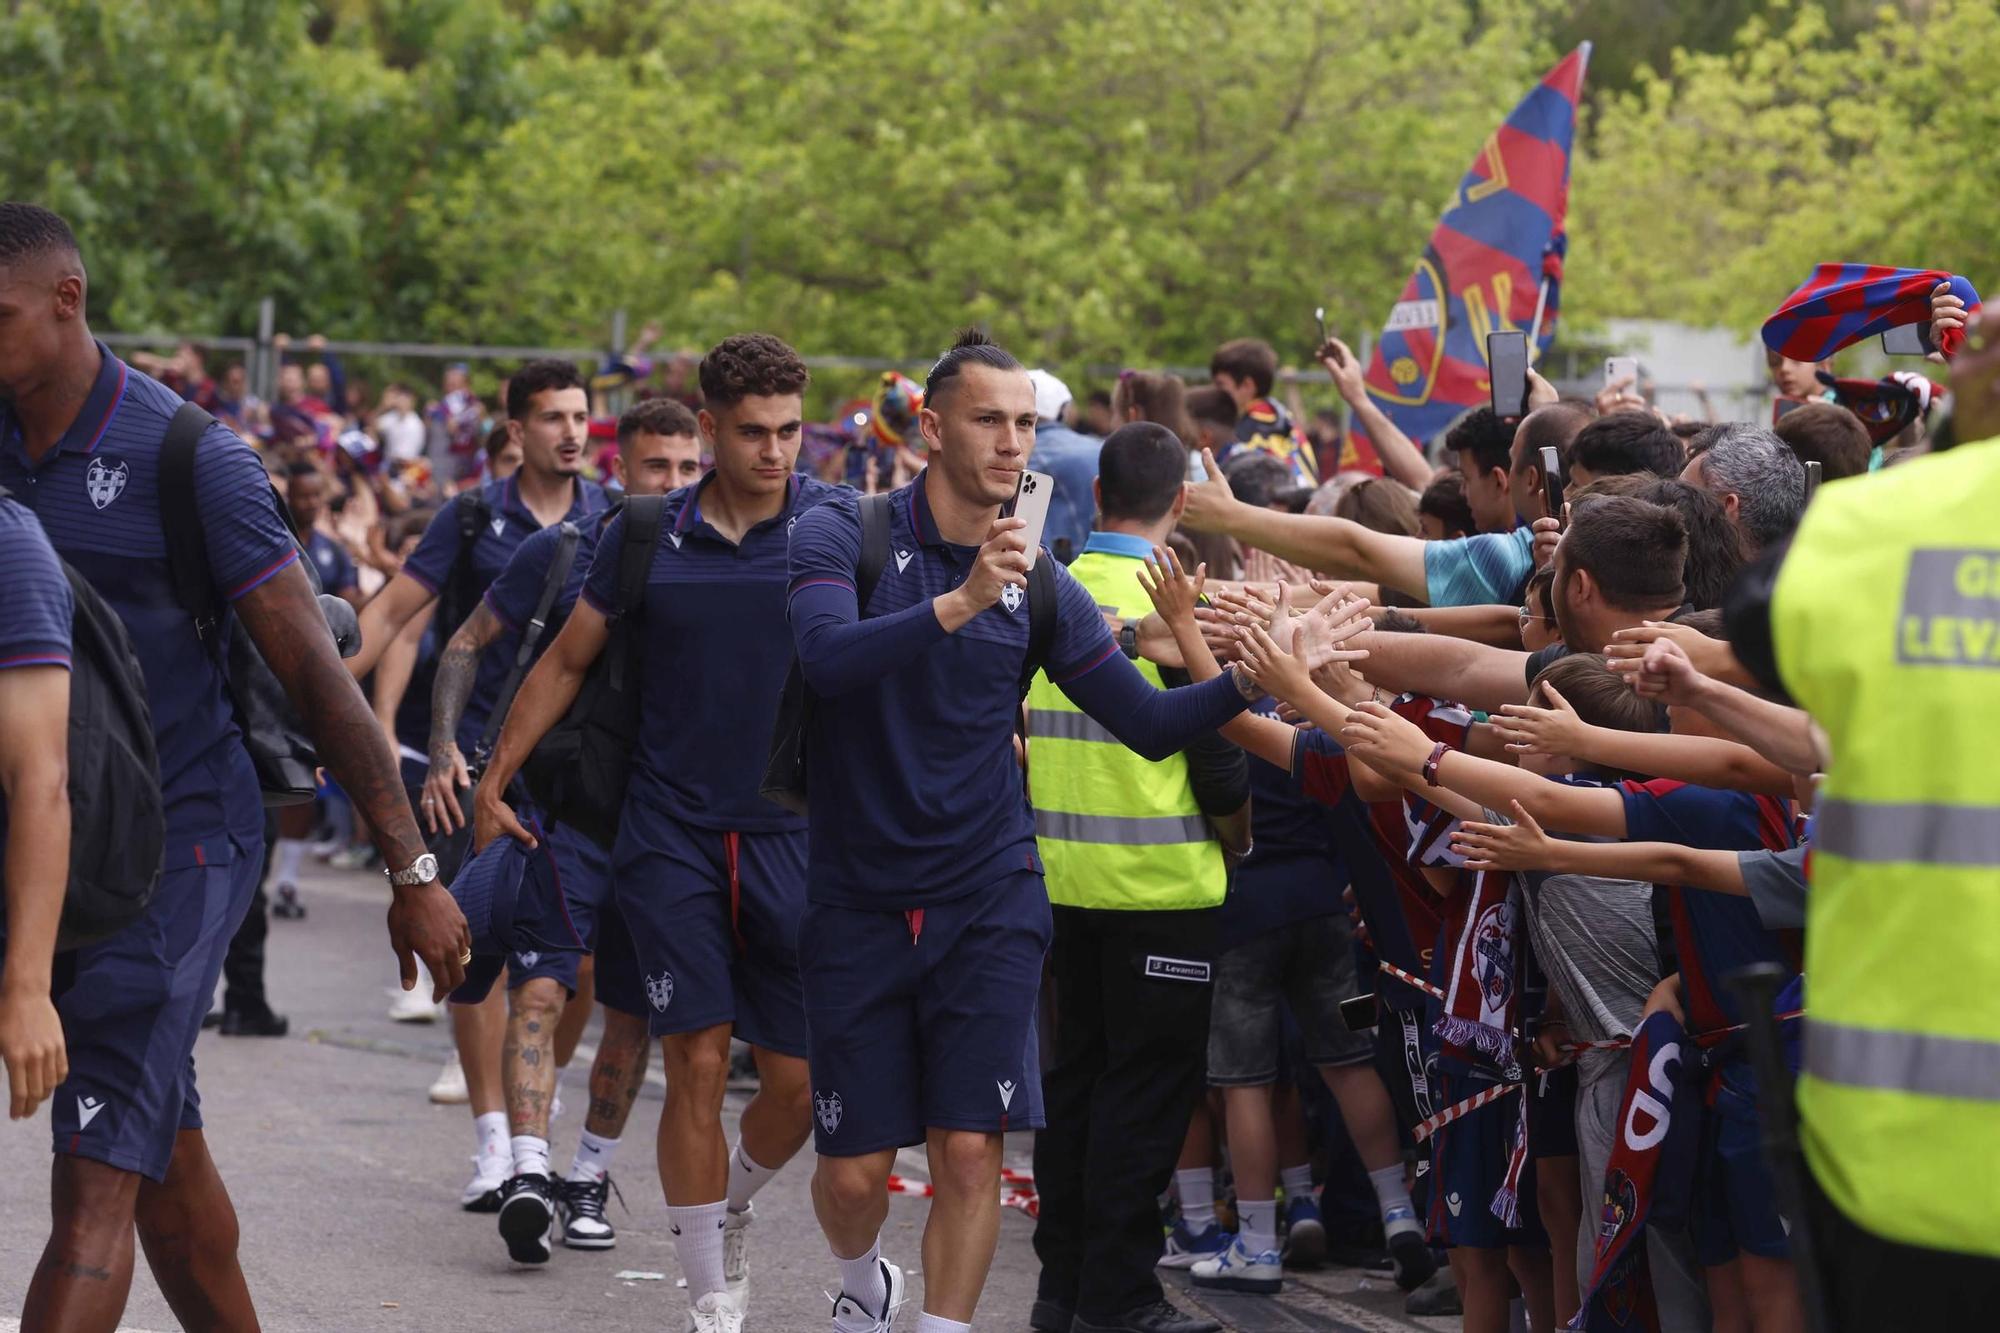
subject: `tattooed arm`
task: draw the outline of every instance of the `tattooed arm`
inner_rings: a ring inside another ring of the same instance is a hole
[[[476,681],[481,654],[502,632],[505,626],[483,599],[451,638],[439,660],[434,680],[428,770],[422,796],[423,818],[429,832],[450,832],[469,821],[459,802],[458,790],[472,786],[467,764],[455,741],[465,705]]]
[[[363,816],[388,867],[407,868],[425,849],[405,793],[395,753],[338,653],[303,571],[293,563],[237,599],[233,607],[313,736],[320,757]],[[406,990],[416,984],[416,958],[422,958],[432,973],[439,1002],[464,979],[461,958],[470,948],[470,933],[463,916],[441,882],[395,889],[387,926]]]

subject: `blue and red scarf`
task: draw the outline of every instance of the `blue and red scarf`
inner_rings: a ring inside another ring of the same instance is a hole
[[[1980,309],[1980,296],[1967,279],[1938,270],[1920,270],[1851,263],[1822,263],[1765,321],[1761,333],[1766,346],[1788,359],[1803,362],[1822,362],[1841,349],[1895,327],[1921,323],[1930,319],[1932,289],[1946,281],[1971,313]],[[1952,330],[1939,338],[1939,349],[1947,358],[1955,353],[1963,339],[1962,330]]]

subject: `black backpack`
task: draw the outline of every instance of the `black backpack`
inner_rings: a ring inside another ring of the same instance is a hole
[[[639,626],[647,580],[662,527],[664,496],[643,496],[625,500],[615,599],[608,643],[586,677],[567,715],[549,730],[523,765],[522,774],[532,800],[551,820],[569,826],[609,849],[616,839],[629,774],[632,748],[640,727]]]
[[[157,889],[164,854],[165,826],[159,767],[145,679],[124,623],[80,573],[63,563],[73,602],[67,761],[71,826],[69,878],[55,947],[62,951],[107,938],[142,915]]]
[[[773,729],[766,771],[759,788],[762,797],[797,815],[808,813],[807,737],[816,701],[794,656],[783,687]],[[1042,668],[1053,642],[1057,618],[1057,586],[1050,559],[1038,559],[1028,574],[1029,640],[1019,685],[1019,696],[1025,698],[1036,672]],[[862,497],[857,504],[861,539],[856,575],[857,605],[862,616],[890,555],[890,495],[881,493]]]
[[[197,632],[223,671],[244,745],[254,763],[265,807],[303,804],[316,798],[318,757],[313,743],[280,684],[239,619],[226,616],[216,592],[196,501],[195,472],[199,442],[214,418],[194,404],[183,403],[172,420],[159,454],[159,501],[171,578],[177,600],[194,617]],[[316,595],[323,592],[313,560],[299,546],[299,562]],[[288,512],[272,487],[280,515]]]

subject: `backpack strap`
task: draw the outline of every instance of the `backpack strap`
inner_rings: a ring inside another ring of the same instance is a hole
[[[1036,673],[1045,668],[1053,646],[1059,615],[1059,584],[1052,564],[1053,558],[1045,549],[1038,557],[1028,576],[1029,639],[1019,686],[1021,697],[1025,698]]]
[[[616,622],[629,628],[622,630],[628,643],[632,642],[629,620],[643,605],[646,584],[663,524],[664,496],[641,496],[628,499],[623,508],[624,534],[619,556],[615,612]],[[608,684],[613,691],[623,691],[628,652],[614,652],[609,663]]]
[[[865,607],[877,585],[890,555],[891,498],[889,494],[879,493],[862,497],[858,503],[861,535],[860,554],[856,572],[857,618],[866,618]]]
[[[194,617],[198,636],[219,650],[216,633],[222,609],[214,588],[204,533],[199,520],[194,475],[197,445],[214,419],[200,407],[184,401],[171,420],[158,456],[158,488],[161,520],[171,581],[177,601]]]
[[[482,754],[489,753],[531,662],[536,648],[546,628],[548,618],[573,566],[580,535],[575,523],[563,522],[560,527],[555,551],[531,618],[523,630],[516,655],[479,739],[477,749]]]

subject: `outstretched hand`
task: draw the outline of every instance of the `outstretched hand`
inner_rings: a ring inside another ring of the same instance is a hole
[[[1519,801],[1510,802],[1515,823],[1510,825],[1470,822],[1462,823],[1452,835],[1451,844],[1453,852],[1463,857],[1467,869],[1478,871],[1520,871],[1544,869],[1550,865],[1553,842]]]
[[[1421,728],[1382,704],[1372,701],[1357,705],[1350,713],[1341,731],[1340,741],[1349,753],[1366,761],[1378,770],[1406,777],[1420,773],[1433,748],[1433,741]]]
[[[1155,546],[1151,557],[1143,562],[1137,574],[1138,581],[1163,620],[1176,629],[1195,626],[1195,612],[1202,599],[1207,573],[1206,563],[1199,565],[1191,574],[1183,571],[1175,554],[1169,549]]]
[[[1550,702],[1550,707],[1511,704],[1503,706],[1500,714],[1490,719],[1497,733],[1506,743],[1506,749],[1512,753],[1551,756],[1577,756],[1584,747],[1589,727],[1548,680],[1539,687]]]

